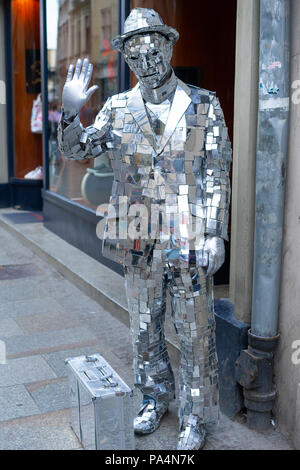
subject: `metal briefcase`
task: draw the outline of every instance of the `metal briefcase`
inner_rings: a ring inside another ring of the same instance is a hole
[[[70,424],[85,449],[96,450],[134,450],[133,413],[133,395],[132,391],[116,372],[109,365],[101,355],[95,354],[90,356],[82,356],[66,359],[69,376],[69,384],[71,415]]]

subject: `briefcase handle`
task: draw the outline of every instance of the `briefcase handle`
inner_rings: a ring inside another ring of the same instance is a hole
[[[113,380],[111,382],[110,379],[111,379],[113,375],[112,373],[108,374],[107,374],[105,370],[104,370],[106,366],[96,366],[97,370],[102,374],[102,376],[98,378],[103,382],[105,382],[104,385],[104,387],[117,387],[118,385],[118,383]],[[98,357],[90,356],[86,356],[86,361],[96,363],[98,359],[96,358]]]

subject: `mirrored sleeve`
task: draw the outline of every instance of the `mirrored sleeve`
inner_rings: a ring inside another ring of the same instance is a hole
[[[231,145],[228,134],[228,130],[225,123],[224,115],[217,97],[213,94],[211,94],[209,107],[205,140],[206,163],[205,167],[206,177],[205,193],[206,215],[205,235],[218,236],[228,241],[228,226],[230,199],[230,168],[232,157]]]
[[[58,128],[58,146],[64,157],[71,159],[81,160],[84,159],[95,158],[107,151],[106,142],[111,142],[113,137],[111,132],[112,128],[111,99],[110,97],[96,117],[95,121],[91,126],[84,128],[81,123],[78,114],[70,123],[66,118],[63,111]]]

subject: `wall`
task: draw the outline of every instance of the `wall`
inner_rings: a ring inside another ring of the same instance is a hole
[[[252,296],[253,252],[254,222],[255,210],[255,179],[258,89],[259,43],[259,0],[238,0],[237,9],[236,58],[234,125],[234,135],[232,175],[231,231],[230,287],[230,300],[234,304],[235,316],[238,320],[247,323],[251,321]]]
[[[300,387],[298,388],[300,381],[300,364],[294,364],[292,360],[293,349],[292,342],[300,340],[300,288],[300,208],[299,204],[300,196],[300,99],[298,104],[291,104],[289,150],[287,168],[284,233],[280,300],[279,321],[280,342],[275,359],[275,379],[278,391],[278,396],[275,408],[275,415],[279,428],[284,434],[292,439],[296,448],[300,449]],[[300,80],[300,0],[291,0],[291,37],[292,41],[291,48],[291,84],[295,80]],[[295,358],[299,362],[300,354]]]
[[[8,173],[7,156],[6,119],[6,110],[5,83],[5,48],[0,46],[0,143],[1,141],[0,150],[0,184],[8,182]],[[4,45],[4,21],[3,2],[0,2],[0,44]]]

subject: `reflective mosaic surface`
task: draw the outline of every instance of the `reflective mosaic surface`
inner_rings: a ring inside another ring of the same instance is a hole
[[[215,330],[213,306],[213,278],[206,275],[207,257],[205,242],[209,236],[227,240],[228,213],[230,198],[229,174],[231,158],[231,147],[222,110],[215,93],[184,84],[173,74],[170,64],[173,41],[169,39],[166,28],[163,32],[151,31],[151,13],[138,9],[129,21],[136,21],[135,34],[118,38],[118,47],[125,53],[125,58],[140,80],[134,89],[110,97],[92,125],[84,130],[77,115],[72,122],[61,121],[59,131],[60,148],[68,158],[80,159],[100,156],[104,152],[108,152],[114,173],[114,179],[103,243],[103,255],[124,265],[134,347],[134,364],[136,383],[142,392],[160,402],[168,403],[174,397],[174,379],[164,339],[164,321],[167,290],[172,298],[173,321],[181,343],[180,398],[179,418],[181,426],[187,426],[190,416],[198,416],[197,423],[204,423],[218,419],[218,371],[215,342]],[[146,16],[140,24],[138,13]],[[136,35],[140,27],[144,30]]]

